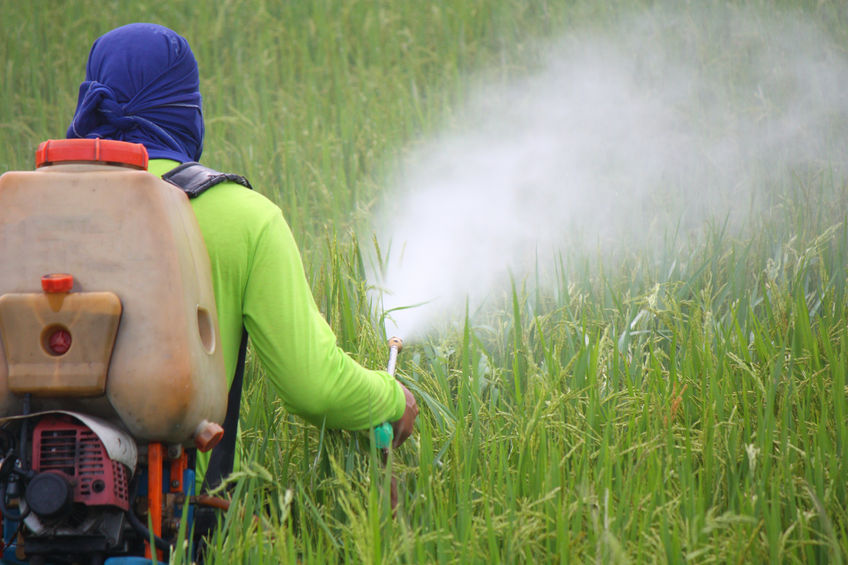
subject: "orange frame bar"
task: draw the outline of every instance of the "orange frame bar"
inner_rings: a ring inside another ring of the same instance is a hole
[[[188,467],[188,456],[184,449],[181,455],[178,459],[171,460],[170,465],[170,471],[169,475],[170,479],[169,490],[172,493],[179,493],[183,491],[183,476],[184,472]]]
[[[164,449],[162,444],[157,442],[151,442],[148,446],[148,510],[153,529],[152,534],[161,538],[162,528],[162,513],[163,479]],[[150,545],[147,541],[145,554],[148,559],[152,557]],[[162,558],[161,551],[157,551],[157,557]]]

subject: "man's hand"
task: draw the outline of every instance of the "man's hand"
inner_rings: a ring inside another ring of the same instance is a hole
[[[394,438],[392,444],[393,449],[399,447],[412,433],[415,420],[419,412],[417,403],[411,392],[402,384],[398,382],[404,393],[406,404],[404,413],[400,419],[392,423],[394,434]]]

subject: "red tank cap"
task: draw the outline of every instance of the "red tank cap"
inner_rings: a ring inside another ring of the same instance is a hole
[[[60,273],[44,275],[41,279],[42,290],[47,293],[67,293],[72,289],[74,281],[73,276],[69,274]]]
[[[146,149],[142,144],[113,140],[101,139],[63,139],[59,140],[48,140],[41,143],[36,152],[36,168],[49,165],[66,162],[95,162],[133,167],[142,170],[147,170],[148,156]]]

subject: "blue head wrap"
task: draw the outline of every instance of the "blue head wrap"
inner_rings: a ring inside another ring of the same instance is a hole
[[[67,138],[106,138],[141,143],[146,147],[150,158],[167,158],[183,162],[199,160],[203,145],[204,129],[197,63],[187,41],[172,30],[156,24],[135,23],[123,26],[106,33],[94,42],[88,59],[85,82],[81,84],[76,112],[67,133]]]

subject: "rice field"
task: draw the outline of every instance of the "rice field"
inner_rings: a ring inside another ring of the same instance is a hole
[[[392,455],[391,470],[399,478],[400,506],[393,517],[386,494],[390,478],[364,434],[315,429],[285,412],[262,378],[262,368],[249,360],[241,420],[245,463],[236,476],[231,509],[210,545],[209,563],[845,563],[848,558],[848,188],[844,171],[848,135],[837,129],[826,133],[842,161],[824,159],[777,179],[770,177],[756,206],[733,202],[741,222],[712,218],[678,237],[658,237],[650,248],[587,252],[566,242],[539,276],[517,274],[490,295],[486,309],[459,308],[450,322],[409,343],[399,359],[398,376],[416,395],[421,408],[415,436]],[[463,123],[462,102],[479,79],[504,82],[526,75],[540,64],[543,41],[576,31],[607,29],[630,14],[655,10],[655,2],[464,0],[419,3],[364,0],[173,2],[0,1],[0,170],[32,169],[35,146],[43,139],[65,137],[91,41],[113,27],[134,21],[153,21],[173,28],[189,40],[199,62],[207,130],[204,164],[240,173],[281,206],[298,240],[317,303],[336,331],[340,346],[368,367],[384,367],[388,354],[381,314],[367,281],[374,213],[404,159],[432,135]],[[810,20],[848,57],[848,12],[842,2],[757,1],[755,8]],[[731,85],[735,75],[718,66],[717,71]],[[696,8],[683,8],[698,29]]]

